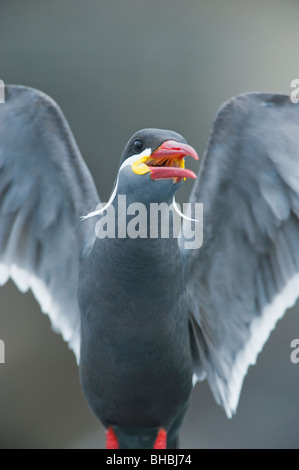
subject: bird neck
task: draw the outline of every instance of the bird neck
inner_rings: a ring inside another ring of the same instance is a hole
[[[157,195],[155,199],[145,194],[124,194],[117,192],[112,201],[106,205],[102,214],[96,225],[96,234],[98,238],[123,239],[156,239],[163,238],[176,240],[180,234],[181,224],[181,220],[177,215],[173,213],[173,192],[169,193],[163,200]]]
[[[173,220],[172,211],[167,211],[167,202],[164,206],[165,212],[156,219],[156,211],[151,211],[149,204],[132,207],[125,198],[116,200],[112,205],[112,209],[98,221],[96,229],[97,237],[91,255],[94,263],[98,266],[105,266],[105,279],[114,279],[113,286],[117,285],[124,295],[130,292],[134,295],[143,295],[150,298],[156,298],[163,297],[164,300],[169,301],[168,296],[164,294],[169,292],[169,297],[174,295],[173,285],[174,281],[178,286],[183,285],[183,266],[180,252],[172,224]],[[172,301],[176,300],[172,296]]]

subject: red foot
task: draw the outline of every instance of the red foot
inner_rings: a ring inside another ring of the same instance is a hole
[[[116,436],[113,430],[112,426],[110,426],[106,432],[106,449],[117,449],[119,448],[119,444]]]
[[[157,436],[153,449],[167,449],[167,435],[166,431],[162,428],[161,428]]]

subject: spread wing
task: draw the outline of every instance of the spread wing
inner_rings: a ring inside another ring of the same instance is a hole
[[[237,96],[224,105],[216,117],[200,171],[200,175],[191,195],[191,202],[203,202],[203,245],[201,249],[185,251],[190,314],[192,330],[192,344],[195,367],[200,377],[200,367],[203,366],[215,398],[225,409],[228,416],[235,412],[244,378],[250,365],[254,363],[276,323],[295,302],[299,294],[299,105],[293,104],[287,96],[254,93]]]
[[[77,292],[80,256],[92,241],[94,234],[89,222],[82,223],[79,218],[97,205],[99,200],[93,180],[82,158],[67,122],[58,106],[51,98],[36,90],[20,86],[6,86],[6,103],[0,104],[0,286],[11,277],[18,287],[24,292],[30,288],[40,304],[42,311],[49,315],[54,329],[62,333],[63,337],[74,351],[79,362],[80,319]]]

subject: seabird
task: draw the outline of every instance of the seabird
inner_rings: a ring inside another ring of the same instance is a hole
[[[107,448],[177,448],[181,424],[189,405],[194,382],[207,379],[216,401],[230,418],[236,411],[243,382],[249,366],[254,364],[276,323],[299,296],[299,107],[288,96],[260,93],[248,93],[232,98],[221,107],[215,118],[198,177],[185,167],[185,157],[198,158],[196,151],[176,132],[157,129],[143,129],[132,136],[123,151],[118,172],[109,202],[102,208],[95,185],[64,116],[57,104],[43,92],[22,86],[6,86],[6,102],[0,105],[0,286],[11,278],[22,292],[31,289],[43,311],[49,315],[53,328],[62,335],[76,356],[82,386],[87,402],[106,430]],[[183,216],[180,237],[171,230],[168,238],[159,233],[163,220],[158,218],[158,231],[151,237],[150,209],[153,204],[170,206],[169,225],[177,213]],[[180,211],[175,201],[175,194],[186,178],[196,178],[190,198],[190,212],[186,215]],[[118,231],[121,219],[138,231],[141,221],[146,222],[144,231],[133,237]],[[117,236],[102,236],[96,226],[109,213],[113,216],[100,226],[111,223]],[[203,232],[203,242],[200,248],[187,248],[189,226],[190,233]],[[203,204],[203,223],[196,219],[195,204]],[[135,219],[141,204],[147,217]],[[124,205],[119,208],[118,199],[125,196]]]

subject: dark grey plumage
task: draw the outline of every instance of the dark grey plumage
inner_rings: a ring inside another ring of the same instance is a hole
[[[79,363],[82,386],[90,406],[106,427],[113,425],[122,447],[153,447],[156,430],[162,427],[168,431],[168,446],[175,447],[182,420],[190,401],[193,375],[201,380],[207,377],[216,401],[222,405],[229,416],[235,411],[244,377],[250,364],[254,363],[276,322],[297,299],[299,292],[299,134],[299,108],[285,96],[251,93],[234,98],[222,107],[215,120],[209,142],[190,201],[204,203],[204,244],[199,250],[186,250],[183,239],[131,239],[97,239],[94,229],[96,218],[80,221],[79,217],[93,211],[99,200],[93,181],[78,150],[66,121],[56,104],[41,92],[23,87],[10,86],[6,91],[6,104],[0,106],[0,280],[3,285],[10,275],[22,290],[32,289],[43,310],[50,315],[54,328],[62,333],[76,354]],[[127,167],[118,182],[117,193],[127,195],[127,204],[138,201],[148,204],[163,201],[170,203],[177,187],[167,181],[151,181],[149,174],[130,180]],[[121,164],[132,155],[135,139],[139,138],[153,150],[167,139],[185,142],[183,137],[173,131],[142,130],[131,138],[122,155]]]

